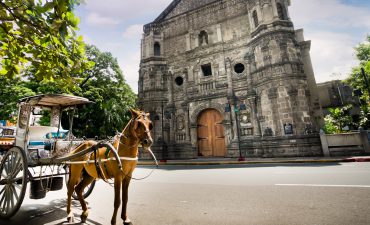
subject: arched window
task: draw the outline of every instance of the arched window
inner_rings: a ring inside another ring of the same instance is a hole
[[[257,12],[258,11],[254,10],[252,15],[254,23],[254,26],[257,28],[259,24]]]
[[[284,8],[281,3],[277,3],[277,8],[278,16],[280,20],[286,20],[286,14]]]
[[[160,56],[161,54],[161,48],[159,43],[157,42],[155,42],[154,47],[154,56]]]
[[[208,36],[207,32],[203,30],[203,32],[202,30],[199,34],[199,38],[198,36],[199,40],[199,46],[203,46],[208,44]]]

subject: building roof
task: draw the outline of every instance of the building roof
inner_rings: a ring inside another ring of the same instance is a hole
[[[175,11],[176,7],[180,5],[180,3],[183,3],[184,8],[178,12],[174,13],[177,15],[188,12],[201,7],[215,2],[220,1],[221,0],[173,0],[170,4],[154,21],[155,22],[159,22],[166,19],[171,13],[171,12]],[[286,0],[286,3],[289,7],[291,4],[291,0]]]
[[[201,7],[208,4],[213,3],[221,0],[177,0],[173,0],[170,4],[154,21],[155,22],[159,22],[167,18],[176,8],[178,6],[179,6],[182,2],[185,7],[181,10],[178,12],[176,12],[176,16],[177,15],[188,12]]]

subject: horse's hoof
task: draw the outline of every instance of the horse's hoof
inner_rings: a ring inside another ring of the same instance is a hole
[[[81,218],[81,222],[83,223],[87,223],[86,222],[88,216],[88,212],[83,212],[80,217]]]
[[[128,219],[122,222],[124,223],[122,224],[127,225],[133,225],[131,221]]]
[[[80,219],[81,217],[81,223],[86,223],[87,219],[87,216],[85,216],[81,215]]]
[[[70,217],[67,217],[67,222],[70,223],[74,223],[75,221],[74,216]]]

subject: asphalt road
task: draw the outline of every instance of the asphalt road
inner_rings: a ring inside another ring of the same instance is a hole
[[[325,163],[318,164],[233,165],[225,166],[165,166],[154,172],[151,177],[143,181],[133,181],[130,187],[129,214],[134,225],[245,225],[370,225],[370,163],[345,163],[341,164]],[[66,224],[65,201],[66,189],[60,191],[48,193],[46,198],[41,200],[30,200],[27,196],[17,215],[10,220],[6,221],[0,220],[0,225],[18,225]],[[109,224],[113,207],[113,188],[99,180],[92,194],[88,199],[90,211],[88,224]],[[151,171],[147,166],[136,170],[135,174],[138,178],[144,176]],[[74,211],[79,220],[79,203],[74,201]],[[118,224],[122,224],[118,217]]]

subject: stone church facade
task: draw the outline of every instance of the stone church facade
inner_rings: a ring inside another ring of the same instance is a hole
[[[310,41],[304,41],[303,30],[295,30],[288,11],[290,0],[174,0],[157,19],[144,26],[144,32],[141,44],[141,59],[139,75],[139,107],[151,113],[154,126],[153,134],[155,141],[153,149],[160,158],[171,159],[186,159],[202,157],[273,157],[296,156],[318,156],[322,154],[320,140],[317,132],[322,123],[322,114],[310,57]]]

